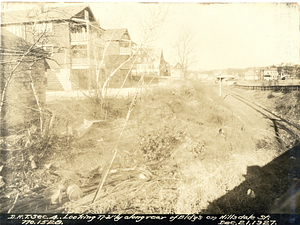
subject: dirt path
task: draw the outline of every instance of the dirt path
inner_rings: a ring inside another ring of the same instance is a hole
[[[283,149],[275,137],[275,131],[273,122],[246,104],[229,95],[224,99],[229,105],[231,110],[234,114],[244,125],[249,134],[249,139],[258,140],[256,149],[252,149],[252,154],[257,156],[252,165],[247,163],[247,172],[244,176],[245,180],[221,197],[213,201],[206,210],[205,213],[236,213],[237,211],[240,213],[270,213],[276,206],[277,213],[282,211],[281,206],[275,204],[294,182],[298,178],[299,164],[297,165],[299,150],[295,147],[287,150]],[[285,212],[291,213],[294,210],[288,205]],[[270,144],[264,145],[267,141]],[[245,154],[243,157],[247,157]]]
[[[266,118],[260,113],[243,102],[242,102],[230,95],[227,95],[225,99],[226,102],[231,106],[231,110],[232,110],[234,114],[236,114],[241,121],[250,131],[250,133],[252,133],[254,138],[256,138],[260,139],[268,136],[271,137],[275,135],[275,132],[273,123],[270,119]]]

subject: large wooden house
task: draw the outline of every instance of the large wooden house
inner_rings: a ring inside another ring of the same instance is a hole
[[[119,29],[109,29],[105,30],[101,38],[104,43],[104,50],[102,54],[104,58],[105,76],[107,77],[118,68],[119,68],[115,76],[115,81],[122,81],[127,74],[131,72],[132,65],[130,60],[132,55],[132,42],[128,30],[125,28],[121,28]]]
[[[48,71],[48,89],[57,90],[71,90],[80,88],[84,89],[88,89],[92,88],[96,74],[97,61],[102,48],[101,41],[97,41],[101,36],[104,30],[99,26],[91,9],[88,5],[76,5],[64,7],[42,7],[30,10],[3,12],[1,14],[1,27],[9,31],[31,43],[38,42],[36,44],[52,54],[51,58],[55,61],[49,61],[50,68]]]

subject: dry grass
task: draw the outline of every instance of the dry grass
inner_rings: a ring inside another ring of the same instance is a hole
[[[127,112],[130,101],[122,101],[122,107],[118,107],[117,103],[112,103],[110,112],[113,118],[105,123],[94,125],[92,130],[80,139],[72,138],[66,148],[60,149],[58,144],[55,148],[55,140],[49,148],[53,150],[49,161],[55,162],[58,168],[76,172],[81,179],[74,182],[80,186],[84,192],[84,198],[74,202],[66,202],[57,212],[78,213],[156,213],[182,213],[187,214],[198,213],[206,209],[210,203],[233,189],[245,180],[244,175],[247,171],[247,166],[256,165],[262,166],[273,159],[278,154],[276,145],[272,147],[273,137],[268,135],[253,137],[248,128],[217,95],[214,88],[195,83],[186,84],[154,89],[138,99],[129,121],[119,142],[118,153],[103,188],[100,198],[91,204],[93,196],[99,181],[113,154],[113,150],[125,121],[124,116]],[[76,126],[79,119],[94,119],[89,102],[73,101],[68,109],[62,108],[64,116],[57,118],[56,131],[65,130],[67,125]],[[75,116],[76,120],[71,118]]]
[[[270,149],[273,138],[266,139],[264,145],[259,146],[259,140],[252,137],[243,123],[232,113],[230,109],[209,87],[188,84],[168,88],[156,89],[139,99],[131,118],[133,126],[129,127],[123,137],[124,150],[129,154],[121,152],[115,164],[115,168],[136,168],[130,172],[132,176],[122,181],[122,172],[120,171],[119,178],[111,176],[104,187],[105,195],[92,205],[68,208],[68,212],[90,213],[198,213],[206,209],[209,204],[237,186],[245,180],[244,176],[247,172],[247,166],[256,165],[262,166],[273,159],[277,153],[276,146]],[[132,146],[126,145],[131,140]],[[145,175],[146,179],[141,178],[141,174]],[[266,138],[259,135],[260,139]]]

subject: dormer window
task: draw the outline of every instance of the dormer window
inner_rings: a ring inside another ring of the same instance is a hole
[[[123,39],[129,40],[129,36],[126,32],[123,36]]]
[[[129,42],[120,42],[120,47],[124,47],[128,48],[129,46]]]

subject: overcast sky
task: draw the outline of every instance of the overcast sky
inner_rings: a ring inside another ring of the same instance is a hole
[[[141,39],[142,34],[141,23],[148,23],[152,20],[149,18],[150,12],[162,12],[161,16],[167,15],[165,19],[156,30],[154,43],[156,47],[163,48],[165,59],[172,64],[176,63],[175,53],[173,49],[174,42],[181,32],[189,32],[194,34],[193,44],[197,45],[194,52],[198,62],[192,68],[205,70],[212,69],[237,68],[242,68],[254,66],[269,66],[275,64],[286,63],[299,64],[299,10],[297,4],[274,3],[241,3],[219,4],[176,3],[154,4],[128,3],[89,3],[94,14],[103,28],[114,28],[123,27],[128,28],[132,40],[138,43]]]

